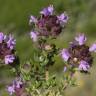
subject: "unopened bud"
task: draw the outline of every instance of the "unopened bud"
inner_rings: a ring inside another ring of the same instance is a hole
[[[45,50],[51,50],[52,48],[52,46],[48,45],[46,45],[45,48]]]

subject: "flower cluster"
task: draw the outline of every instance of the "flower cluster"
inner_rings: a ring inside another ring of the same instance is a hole
[[[11,85],[7,87],[7,89],[10,95],[13,95],[14,93],[17,94],[19,94],[15,96],[22,96],[20,94],[22,93],[23,89],[23,81],[22,83],[21,78],[19,78],[17,79],[16,77],[16,81],[15,79]]]
[[[0,33],[0,59],[6,64],[12,64],[14,62],[15,58],[15,48],[14,50],[16,42],[16,41],[11,34],[9,36],[5,35],[1,32]]]
[[[37,18],[33,16],[30,17],[30,19],[29,23],[33,25],[34,23],[35,27],[34,30],[30,33],[31,37],[35,43],[36,40],[37,42],[38,37],[40,36],[44,36],[49,37],[47,36],[55,37],[60,34],[63,28],[67,22],[68,21],[68,17],[66,13],[61,13],[63,14],[59,15],[54,14],[54,10],[53,5],[48,6],[50,7],[44,8],[41,12],[40,10],[40,15],[42,15],[38,18]]]
[[[93,58],[91,52],[96,52],[96,43],[95,43],[90,47],[85,44],[85,42],[87,39],[84,34],[78,34],[80,35],[76,36],[74,41],[70,43],[70,45],[68,49],[64,49],[61,51],[61,55],[64,60],[65,61],[69,64],[67,65],[70,65],[75,68],[77,68],[81,71],[88,72],[88,70],[91,66],[93,62]],[[64,71],[66,68],[65,66]]]
[[[85,44],[85,43],[87,39],[84,34],[78,34],[73,41],[74,42],[70,42],[70,46],[66,50],[65,48],[61,50],[60,49],[55,43],[51,42],[51,40],[56,39],[56,38],[61,32],[68,20],[68,17],[66,13],[65,12],[59,15],[56,15],[54,11],[53,5],[51,5],[47,7],[40,11],[40,15],[39,18],[32,16],[30,18],[29,24],[32,25],[32,30],[30,33],[31,38],[33,41],[35,46],[32,58],[27,61],[26,61],[19,65],[19,67],[15,66],[13,69],[14,72],[17,78],[18,75],[20,77],[15,80],[14,80],[12,84],[6,88],[10,95],[16,94],[14,95],[18,96],[53,96],[54,93],[54,96],[64,96],[64,90],[68,87],[66,86],[71,86],[76,85],[73,74],[78,70],[81,72],[88,72],[89,68],[91,67],[93,63],[93,59],[92,52],[96,52],[96,43],[92,44],[90,48],[88,45]],[[17,61],[15,54],[15,47],[16,41],[13,37],[12,35],[7,36],[0,32],[0,59],[4,61],[6,65],[7,64],[10,64],[14,62],[14,60]],[[64,61],[64,74],[61,74],[59,80],[56,73],[55,75],[52,71],[50,75],[50,70],[49,70],[53,64],[57,63],[56,61],[58,57],[58,54],[60,54]],[[17,66],[17,62],[15,63]]]

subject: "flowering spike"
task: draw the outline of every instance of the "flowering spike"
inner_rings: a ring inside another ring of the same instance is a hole
[[[90,52],[96,52],[96,43],[94,43],[89,49]]]
[[[93,62],[93,58],[91,54],[91,51],[89,51],[89,46],[88,46],[85,44],[86,38],[84,34],[82,34],[75,38],[77,41],[74,41],[69,44],[71,44],[68,49],[64,50],[63,48],[62,54],[63,55],[61,55],[64,60],[67,61],[68,65],[71,67],[72,66],[74,68],[79,68],[79,70],[87,72],[85,71],[89,71],[88,70],[91,66]]]
[[[36,18],[33,16],[31,16],[29,23],[33,23],[31,22],[35,23],[35,28],[33,29],[39,33],[38,35],[40,36],[44,36],[45,37],[46,36],[47,37],[51,36],[52,38],[56,38],[56,36],[57,36],[61,33],[63,28],[64,28],[64,24],[67,23],[68,19],[68,16],[64,13],[59,16],[58,17],[55,13],[54,15],[53,12],[54,10],[53,5],[51,5],[45,8],[41,11],[40,12],[41,16],[40,16],[37,18]]]
[[[87,39],[84,34],[79,34],[76,38],[75,36],[75,40],[80,44],[78,45],[83,45]]]

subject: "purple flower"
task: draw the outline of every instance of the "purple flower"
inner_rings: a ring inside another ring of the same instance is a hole
[[[16,81],[16,88],[21,88],[21,85],[23,85],[23,82],[21,80],[17,80],[19,81]]]
[[[38,37],[36,32],[30,32],[30,35],[34,42],[36,42],[38,38]]]
[[[33,17],[35,16],[30,16],[29,24],[33,23],[37,23],[37,18]]]
[[[44,8],[41,12],[40,10],[40,14],[43,14],[45,16],[52,15],[54,10],[53,5],[48,6],[50,7]]]
[[[75,40],[80,44],[78,45],[83,45],[87,39],[84,34],[79,34],[76,38],[75,36]]]
[[[64,13],[60,14],[62,15],[57,16],[58,19],[61,25],[62,24],[67,23],[68,19],[68,16]]]
[[[11,50],[15,47],[16,43],[16,41],[13,37],[12,35],[9,35],[7,43],[8,48],[12,49]]]
[[[66,66],[65,66],[63,71],[66,72],[67,68]]]
[[[90,52],[96,52],[96,43],[94,43],[89,49]]]
[[[15,86],[13,84],[12,86],[8,86],[7,90],[11,96],[15,91]]]
[[[9,93],[11,95],[16,92],[17,89],[21,88],[22,84],[23,86],[23,81],[22,83],[21,78],[18,78],[18,81],[17,79],[13,81],[12,85],[10,87],[9,85],[7,89]]]
[[[12,55],[6,55],[5,58],[5,64],[9,64],[14,62],[13,61],[15,60],[15,57]]]
[[[68,60],[70,56],[70,55],[67,49],[63,49],[61,52],[61,56],[65,61],[69,61]]]
[[[16,89],[18,89],[22,87],[23,83],[21,79],[22,78],[17,78],[13,81],[13,85],[14,85]]]
[[[88,71],[88,70],[90,67],[88,63],[86,61],[82,60],[80,61],[79,70]]]
[[[2,43],[2,42],[5,38],[6,37],[1,31],[0,34],[0,43]]]

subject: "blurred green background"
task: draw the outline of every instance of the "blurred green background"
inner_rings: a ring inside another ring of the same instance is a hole
[[[88,44],[90,44],[96,40],[96,0],[0,0],[0,31],[7,33],[7,34],[10,33],[14,34],[15,38],[17,39],[17,43],[16,48],[19,55],[22,61],[32,57],[33,50],[32,49],[32,41],[29,36],[30,29],[29,22],[29,18],[31,14],[36,16],[38,15],[40,10],[45,7],[49,5],[49,4],[53,4],[55,8],[57,13],[60,13],[65,11],[68,13],[69,17],[69,21],[65,28],[61,34],[57,39],[58,40],[54,41],[58,46],[59,47],[67,47],[69,42],[72,40],[77,32],[83,32],[87,35],[88,39]],[[95,63],[96,61],[95,59],[94,62],[93,66],[90,71],[91,71],[91,73],[90,75],[82,74],[76,74],[76,76],[80,85],[80,86],[69,88],[65,91],[65,96],[96,96],[96,75],[95,73],[96,67]],[[6,91],[6,85],[10,83],[8,82],[11,82],[11,76],[13,75],[9,68],[2,66],[4,67],[0,67],[0,96],[9,96]],[[63,64],[59,59],[55,66],[53,66],[54,71],[56,72],[60,72],[62,68]],[[96,55],[95,54],[95,58],[96,60]]]

